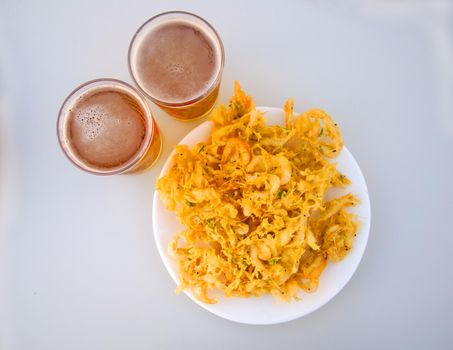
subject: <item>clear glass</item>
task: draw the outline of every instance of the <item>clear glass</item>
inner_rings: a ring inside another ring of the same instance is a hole
[[[225,60],[223,44],[218,34],[212,26],[199,16],[187,12],[177,11],[173,11],[163,13],[151,18],[140,27],[133,37],[129,47],[128,60],[129,70],[133,80],[140,90],[144,94],[151,99],[154,103],[171,116],[181,120],[191,120],[203,117],[211,111],[214,106],[217,99]],[[169,101],[157,96],[148,88],[142,83],[143,79],[140,78],[140,72],[137,61],[144,38],[154,29],[159,26],[173,22],[188,23],[204,33],[210,40],[218,60],[215,73],[212,77],[211,81],[198,95],[187,100]]]
[[[120,80],[106,78],[93,80],[85,83],[76,88],[64,101],[59,112],[57,123],[57,134],[59,143],[64,153],[71,162],[80,169],[93,174],[100,175],[129,174],[141,171],[153,165],[159,157],[162,146],[161,136],[150,109],[143,95],[132,86]],[[82,158],[71,144],[71,138],[69,134],[69,113],[71,109],[80,98],[86,94],[91,94],[95,91],[114,91],[125,94],[135,102],[140,107],[144,114],[145,135],[139,148],[135,154],[129,159],[120,165],[113,167],[99,167],[91,164]]]

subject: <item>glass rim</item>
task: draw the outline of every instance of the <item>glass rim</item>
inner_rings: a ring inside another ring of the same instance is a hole
[[[155,133],[154,118],[146,99],[140,91],[131,85],[121,80],[112,78],[96,78],[88,81],[78,86],[70,92],[63,102],[59,110],[56,126],[57,136],[60,147],[69,161],[78,168],[86,172],[96,175],[110,175],[121,174],[133,168],[142,158],[146,153],[151,144]],[[93,166],[77,157],[72,150],[67,139],[65,123],[68,114],[67,111],[74,103],[76,99],[91,88],[103,86],[110,87],[121,87],[131,94],[134,99],[142,106],[145,112],[145,137],[136,154],[124,163],[115,167],[104,169]]]
[[[128,54],[128,67],[130,75],[135,84],[142,93],[153,101],[155,104],[167,107],[184,107],[195,103],[201,100],[207,96],[214,90],[219,83],[221,79],[224,67],[225,55],[223,43],[218,33],[211,24],[201,17],[193,13],[185,11],[173,10],[175,11],[169,11],[163,12],[152,17],[145,21],[136,31],[133,36],[129,45]],[[168,16],[170,15],[181,15],[195,18],[205,24],[212,31],[220,49],[220,64],[217,72],[216,73],[216,77],[205,91],[198,96],[189,100],[182,102],[173,102],[163,101],[153,96],[144,90],[138,82],[133,72],[131,59],[132,51],[138,35],[148,24],[162,17]]]

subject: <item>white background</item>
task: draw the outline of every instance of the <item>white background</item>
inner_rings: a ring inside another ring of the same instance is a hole
[[[448,1],[268,1],[181,2],[163,1],[80,1],[66,2],[0,0],[0,349],[193,349],[324,349],[453,348],[453,222],[453,4]],[[189,123],[174,121],[152,106],[164,138],[163,155],[153,169],[140,175],[103,178],[81,173],[66,160],[57,145],[55,123],[60,103],[73,88],[91,78],[110,77],[131,81],[127,68],[127,48],[134,31],[148,18],[160,12],[174,9],[189,10],[209,20],[219,32],[225,44],[226,63],[220,101],[226,102],[236,78],[255,98],[257,105],[280,106],[290,95],[296,99],[296,111],[316,106],[326,109],[341,126],[347,146],[360,164],[369,187],[373,219],[368,248],[354,277],[341,293],[326,306],[305,318],[275,326],[246,326],[226,321],[206,312],[183,295],[174,295],[174,284],[160,260],[152,236],[151,209],[155,178],[174,144],[201,121]]]

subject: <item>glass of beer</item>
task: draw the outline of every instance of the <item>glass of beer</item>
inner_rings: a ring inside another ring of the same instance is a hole
[[[129,48],[128,59],[129,71],[138,88],[157,105],[171,116],[183,120],[191,120],[204,116],[212,110],[217,99],[224,65],[224,49],[221,39],[213,27],[207,22],[198,16],[186,12],[174,11],[160,14],[150,19],[141,26],[135,34]]]
[[[162,145],[161,136],[145,98],[135,88],[124,82],[113,79],[99,79],[90,81],[76,88],[66,99],[63,103],[58,116],[57,127],[58,139],[62,149],[70,161],[79,168],[90,173],[100,175],[107,175],[131,173],[146,169],[156,161],[160,153]]]

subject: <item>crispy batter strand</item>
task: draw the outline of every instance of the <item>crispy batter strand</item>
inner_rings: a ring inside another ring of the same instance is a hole
[[[177,146],[171,169],[156,183],[161,197],[168,209],[176,212],[179,220],[187,227],[184,231],[176,234],[169,248],[172,257],[177,261],[181,283],[177,291],[190,288],[196,297],[207,303],[216,303],[217,299],[209,295],[212,290],[220,290],[227,296],[250,297],[268,293],[286,301],[297,299],[300,290],[311,292],[316,290],[320,276],[329,261],[336,262],[344,258],[352,246],[359,222],[346,208],[357,204],[358,199],[351,194],[329,200],[325,199],[326,192],[333,187],[345,187],[351,182],[327,159],[336,157],[344,145],[338,127],[324,111],[313,108],[300,115],[294,115],[292,99],[285,103],[285,127],[266,125],[264,115],[255,108],[252,98],[244,93],[237,82],[228,108],[223,105],[212,113],[213,128],[209,141],[200,143],[192,149],[184,145]]]

